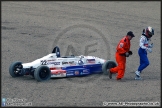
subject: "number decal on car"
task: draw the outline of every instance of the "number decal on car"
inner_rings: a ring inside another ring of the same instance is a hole
[[[48,64],[46,60],[41,60],[41,65],[47,65]]]

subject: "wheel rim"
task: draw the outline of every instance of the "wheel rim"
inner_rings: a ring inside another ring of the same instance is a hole
[[[14,69],[13,72],[14,70],[14,74],[18,75],[21,74],[22,65],[21,64],[17,64]]]
[[[42,70],[39,75],[41,79],[46,79],[44,78],[48,77],[48,73],[47,70]]]
[[[107,69],[109,69],[114,67],[113,63],[111,63],[107,65]]]

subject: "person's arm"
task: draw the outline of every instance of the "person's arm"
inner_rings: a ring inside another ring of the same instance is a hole
[[[119,44],[118,49],[118,53],[121,54],[125,54],[126,52],[125,48],[126,44],[126,43],[121,41]]]
[[[144,49],[150,53],[152,52],[152,50],[149,46],[149,44],[145,45],[144,43],[146,40],[146,38],[145,37],[141,37],[140,42],[140,46],[143,50]],[[153,45],[152,46],[153,48]]]
[[[143,49],[147,49],[147,45],[146,47],[144,44],[146,38],[145,37],[141,37],[139,44],[139,46]]]

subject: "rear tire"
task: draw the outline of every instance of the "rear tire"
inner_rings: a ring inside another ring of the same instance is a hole
[[[41,66],[37,67],[34,73],[34,77],[38,82],[45,81],[49,80],[51,77],[51,72],[49,68],[50,67],[44,66]]]
[[[9,70],[9,74],[13,77],[17,77],[25,75],[22,73],[22,71],[23,67],[21,62],[17,61],[15,62],[14,62],[10,65]]]
[[[104,75],[108,75],[107,69],[109,69],[117,66],[116,62],[112,61],[113,60],[109,60],[105,62],[102,66],[102,70]]]

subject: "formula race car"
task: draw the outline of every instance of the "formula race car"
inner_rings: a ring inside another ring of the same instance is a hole
[[[33,62],[27,63],[23,63],[19,61],[14,62],[10,65],[9,70],[9,74],[13,77],[17,77],[27,75],[31,75],[38,81],[45,81],[51,79],[49,78],[64,77],[83,76],[88,75],[96,73],[102,73],[106,75],[108,75],[107,69],[111,68],[116,66],[116,63],[114,61],[110,60],[105,60],[101,58],[92,56],[82,56],[84,55],[77,56],[73,56],[75,55],[61,57],[60,50],[58,46],[56,46],[51,53],[39,59],[34,60]]]

